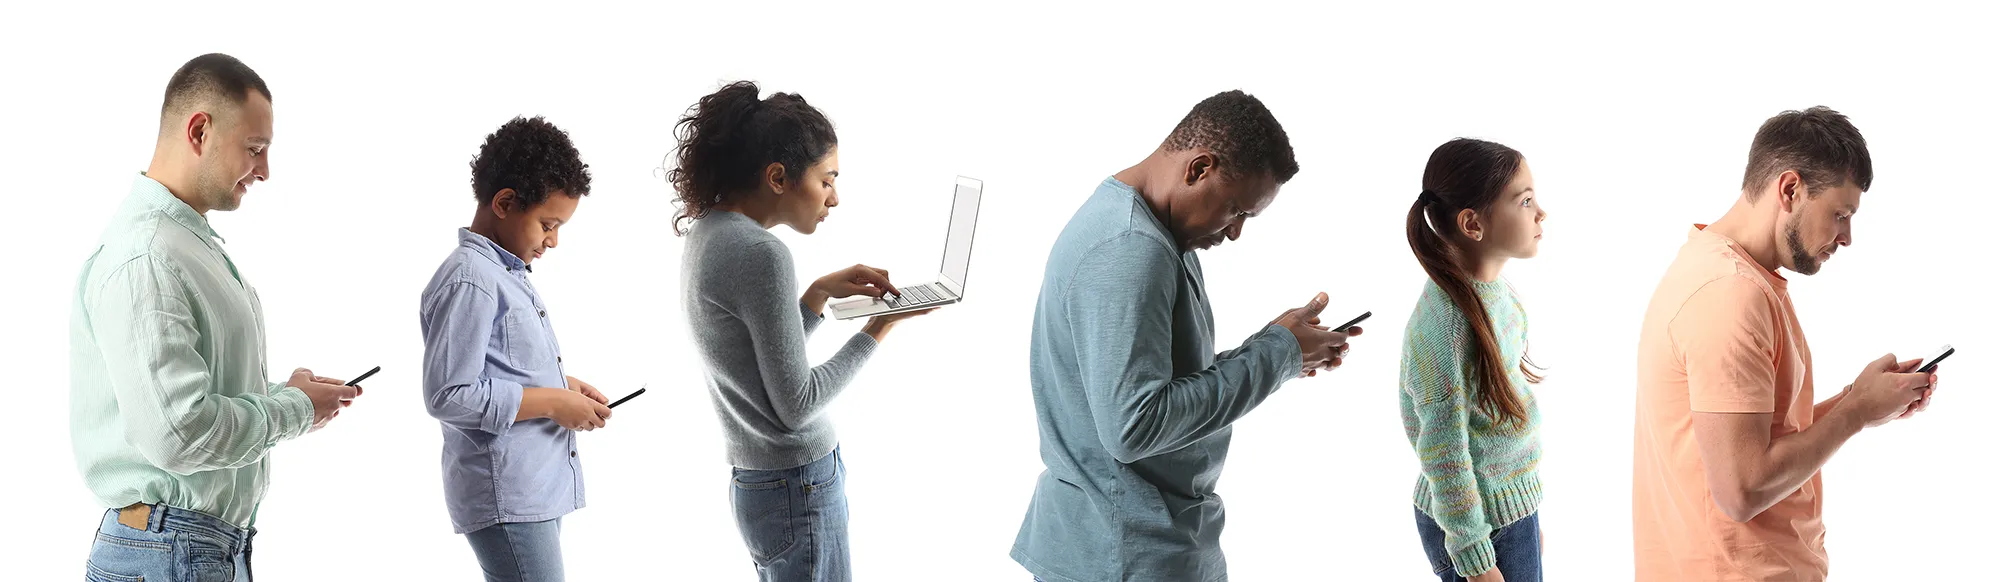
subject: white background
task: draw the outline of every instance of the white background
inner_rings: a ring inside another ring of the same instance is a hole
[[[381,365],[364,398],[326,430],[278,446],[256,554],[258,573],[271,580],[477,580],[473,556],[444,513],[438,464],[439,430],[420,405],[417,294],[474,210],[467,164],[485,134],[516,114],[542,114],[569,131],[595,174],[595,190],[532,277],[550,305],[570,371],[615,395],[652,386],[582,443],[590,505],[564,521],[570,579],[753,580],[729,511],[719,431],[678,308],[679,239],[670,233],[670,191],[660,176],[676,115],[722,81],[745,78],[805,95],[840,127],[843,203],[812,238],[781,230],[806,280],[857,261],[891,269],[905,283],[933,274],[955,174],[987,181],[968,302],[899,326],[833,410],[849,467],[854,567],[858,580],[1027,580],[1007,555],[1040,468],[1027,374],[1028,323],[1048,244],[1100,179],[1144,157],[1198,99],[1239,87],[1263,99],[1289,131],[1304,169],[1243,238],[1203,256],[1224,346],[1325,289],[1332,319],[1376,312],[1344,370],[1291,384],[1240,423],[1222,487],[1230,513],[1224,541],[1234,580],[1429,580],[1407,500],[1418,467],[1400,428],[1395,392],[1400,332],[1424,279],[1403,239],[1403,221],[1430,149],[1457,135],[1499,140],[1526,153],[1549,217],[1541,257],[1507,267],[1531,314],[1534,358],[1552,369],[1544,385],[1547,570],[1554,580],[1630,578],[1629,487],[1636,335],[1644,305],[1691,223],[1716,219],[1735,199],[1748,143],[1760,121],[1782,110],[1825,104],[1849,114],[1869,139],[1878,176],[1856,220],[1856,246],[1791,288],[1814,350],[1821,395],[1832,393],[1883,352],[1914,358],[1947,342],[1957,345],[1931,412],[1853,438],[1826,468],[1828,545],[1837,580],[1927,580],[1988,571],[1994,461],[1986,415],[1996,405],[1989,235],[1995,213],[1994,15],[1913,6],[1397,7],[997,3],[979,7],[637,2],[593,9],[398,3],[6,7],[3,159],[10,207],[3,367],[12,377],[0,560],[15,581],[79,576],[100,508],[81,485],[67,443],[66,319],[77,268],[152,150],[160,92],[174,68],[201,52],[227,51],[259,70],[275,92],[274,176],[214,223],[265,300],[273,377],[299,365],[341,378]],[[859,325],[830,321],[812,343],[823,358]]]

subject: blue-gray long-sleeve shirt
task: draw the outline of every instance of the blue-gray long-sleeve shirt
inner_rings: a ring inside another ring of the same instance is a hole
[[[420,320],[425,345],[423,367],[424,403],[429,414],[441,422],[443,435],[442,467],[447,505],[456,533],[467,533],[498,523],[546,521],[585,506],[580,462],[576,456],[575,433],[546,418],[516,422],[525,387],[567,388],[559,348],[544,304],[527,279],[527,264],[491,240],[460,228],[457,247],[436,272],[421,296]]]
[[[1223,503],[1213,490],[1227,454],[1231,424],[1304,369],[1293,334],[1281,326],[1267,326],[1231,352],[1214,353],[1214,324],[1199,262],[1193,252],[1183,252],[1136,191],[1114,179],[1106,179],[1070,220],[1050,252],[1037,305],[1030,349],[1031,380],[1045,467],[1011,555],[1034,575],[1051,582],[1148,581],[1210,581],[1227,579],[1218,541],[1223,522]]]

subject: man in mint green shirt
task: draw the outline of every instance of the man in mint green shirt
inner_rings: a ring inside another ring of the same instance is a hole
[[[79,275],[71,322],[71,435],[78,466],[91,493],[106,507],[86,566],[91,580],[248,580],[251,523],[268,481],[267,453],[273,445],[322,427],[361,391],[299,368],[284,384],[267,381],[261,308],[255,290],[227,255],[205,212],[236,210],[251,184],[268,178],[272,120],[270,92],[258,74],[233,57],[212,53],[191,60],[170,79],[162,109],[159,138],[148,170],[139,176]]]

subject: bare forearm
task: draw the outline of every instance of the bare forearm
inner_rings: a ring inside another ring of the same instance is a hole
[[[1738,521],[1745,521],[1761,513],[1796,491],[1818,472],[1838,449],[1865,425],[1836,407],[1828,406],[1826,415],[1803,431],[1772,440],[1762,459],[1747,468],[1740,509],[1744,510]]]
[[[553,417],[555,398],[565,389],[538,387],[524,388],[519,410],[515,418],[515,422],[536,419]]]

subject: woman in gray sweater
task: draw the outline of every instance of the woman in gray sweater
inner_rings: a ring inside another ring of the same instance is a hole
[[[677,123],[677,166],[667,174],[678,196],[675,232],[686,237],[682,269],[683,304],[721,423],[732,473],[731,501],[740,532],[764,581],[849,581],[846,504],[838,442],[824,410],[898,321],[927,311],[874,317],[829,360],[814,367],[806,360],[805,339],[823,320],[821,313],[829,299],[863,295],[879,297],[896,292],[885,271],[860,264],[820,277],[799,293],[790,252],[768,229],[782,225],[809,236],[839,203],[834,184],[839,172],[835,131],[826,117],[797,94],[777,93],[763,100],[757,84],[741,80],[700,99]]]

